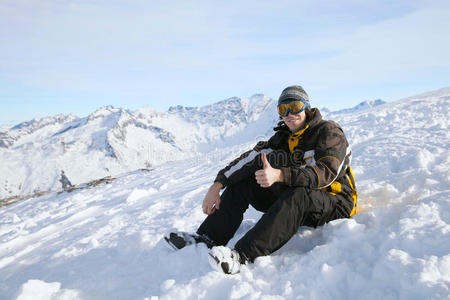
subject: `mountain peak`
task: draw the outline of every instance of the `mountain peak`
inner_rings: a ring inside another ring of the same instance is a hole
[[[67,115],[61,114],[56,114],[58,115],[44,117],[40,118],[36,118],[29,121],[22,122],[12,127],[11,130],[23,130],[34,131],[50,124],[59,123],[63,123],[78,118],[76,115],[72,114]]]
[[[380,99],[376,99],[374,100],[368,100],[361,102],[357,105],[351,108],[343,109],[329,112],[329,114],[345,114],[359,112],[367,110],[380,105],[382,105],[388,103]],[[326,109],[322,112],[326,112],[330,110]]]
[[[178,106],[170,106],[168,110],[169,113],[175,113],[180,112],[182,113],[196,109],[196,107],[188,107],[180,105],[176,105]]]
[[[88,116],[88,121],[91,121],[98,118],[103,118],[109,115],[117,113],[123,110],[124,109],[119,108],[115,108],[111,105],[109,105],[107,106],[101,107],[92,113]]]

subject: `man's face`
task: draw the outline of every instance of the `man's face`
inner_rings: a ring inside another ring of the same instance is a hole
[[[295,114],[289,113],[287,116],[283,117],[282,118],[282,119],[287,126],[288,126],[291,131],[294,131],[302,127],[304,124],[306,120],[306,112],[304,111],[300,112],[302,113]]]

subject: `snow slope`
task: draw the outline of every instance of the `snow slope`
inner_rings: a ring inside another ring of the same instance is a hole
[[[168,249],[160,239],[171,229],[194,231],[204,218],[201,209],[201,201],[218,170],[241,153],[254,145],[253,140],[189,157],[177,162],[169,162],[156,166],[149,172],[140,171],[124,174],[111,183],[65,193],[56,193],[21,201],[0,209],[0,299],[120,299],[179,299],[448,299],[450,283],[450,181],[449,93],[443,91],[379,106],[364,112],[336,116],[335,120],[342,125],[353,148],[354,158],[352,163],[360,195],[359,205],[361,212],[351,219],[333,221],[320,228],[301,228],[288,244],[272,255],[258,258],[255,263],[244,266],[240,275],[226,275],[213,271],[208,264],[206,246],[191,246],[176,252]],[[256,222],[260,214],[250,208],[230,247]]]

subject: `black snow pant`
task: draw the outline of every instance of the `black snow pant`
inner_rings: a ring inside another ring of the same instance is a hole
[[[197,233],[206,235],[218,245],[226,245],[234,235],[243,220],[243,214],[251,204],[255,209],[264,213],[257,223],[237,242],[234,248],[238,251],[243,259],[252,262],[256,257],[270,254],[282,247],[298,230],[300,226],[316,227],[335,219],[348,218],[350,213],[345,207],[344,202],[349,201],[345,197],[332,195],[324,191],[299,187],[290,187],[284,186],[275,193],[272,188],[263,188],[258,185],[254,177],[252,177],[227,187],[221,196],[220,209],[209,215],[199,227]]]

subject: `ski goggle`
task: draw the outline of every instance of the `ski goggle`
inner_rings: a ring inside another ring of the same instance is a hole
[[[288,99],[279,104],[277,107],[278,112],[281,117],[285,117],[286,116],[290,113],[295,114],[301,113],[306,108],[305,101],[301,99]]]

